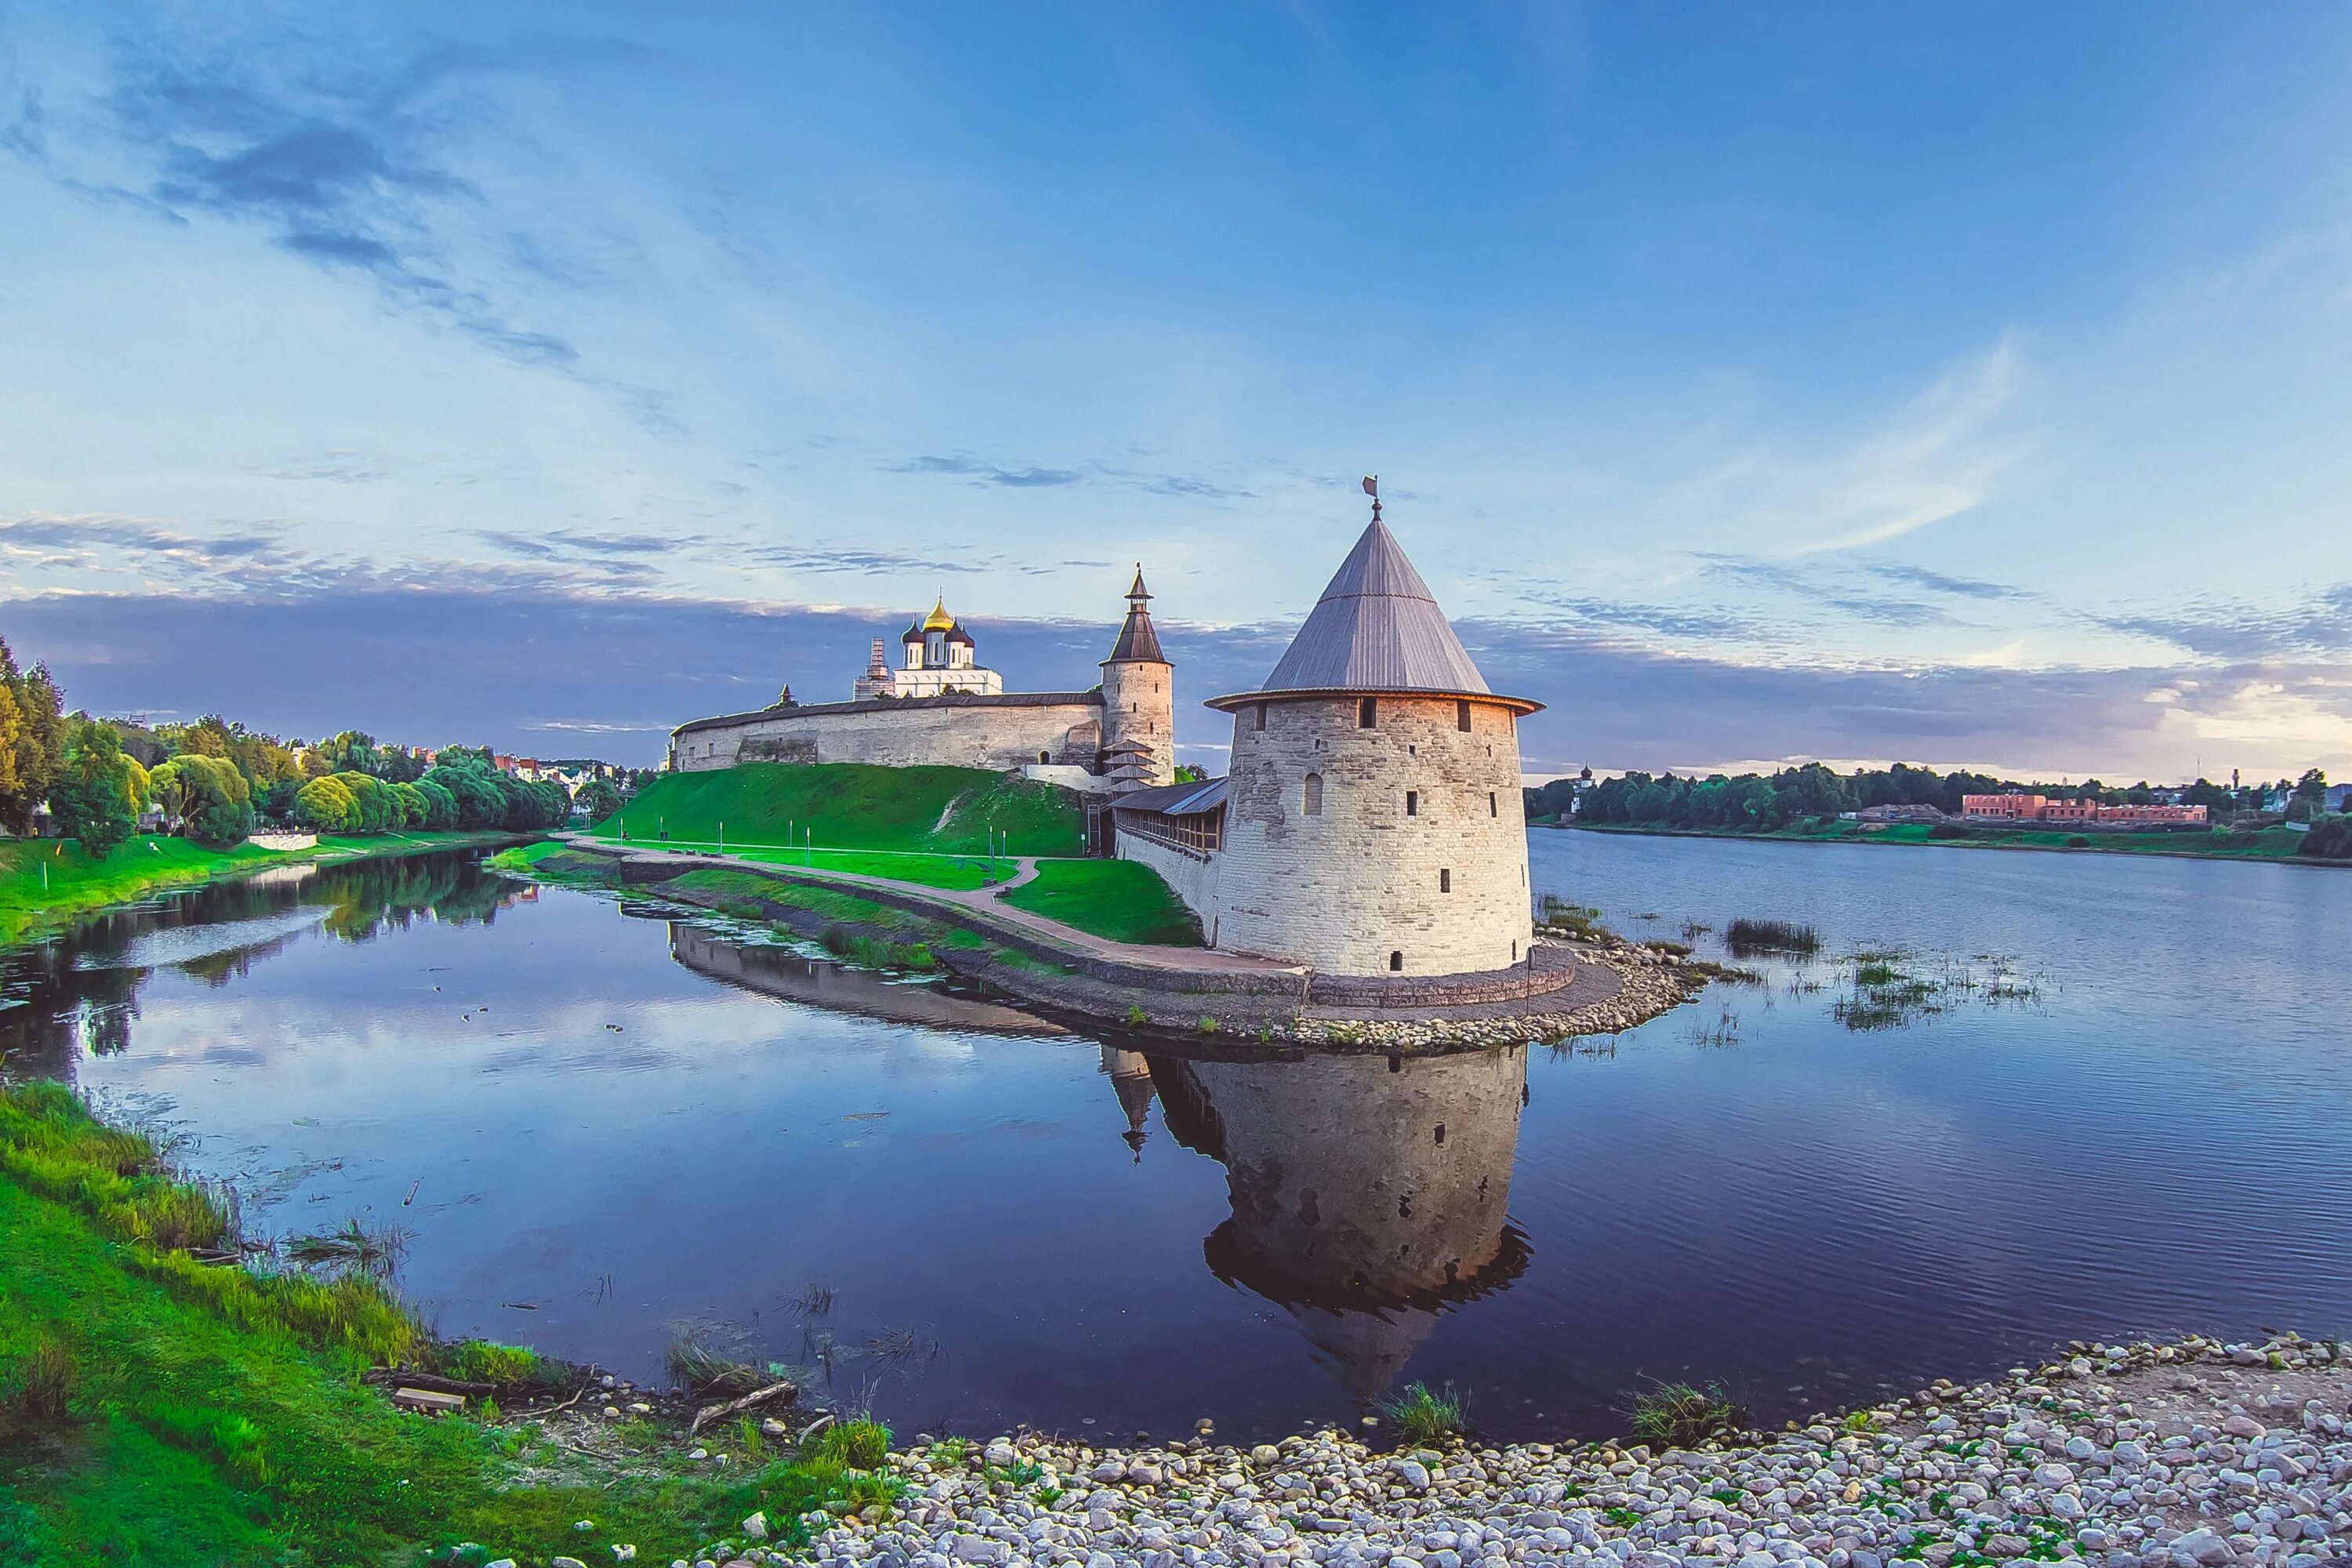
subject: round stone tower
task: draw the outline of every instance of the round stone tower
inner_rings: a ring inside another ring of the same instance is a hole
[[[1217,900],[1217,946],[1306,963],[1323,973],[1346,975],[1431,974],[1501,970],[1527,961],[1532,934],[1517,721],[1542,705],[1492,693],[1374,504],[1374,516],[1262,689],[1210,700],[1234,719]]]
[[[1100,737],[1102,771],[1120,788],[1146,788],[1174,783],[1172,666],[1163,654],[1147,607],[1150,597],[1139,564],[1128,597],[1129,608],[1110,657],[1100,663],[1103,714]]]

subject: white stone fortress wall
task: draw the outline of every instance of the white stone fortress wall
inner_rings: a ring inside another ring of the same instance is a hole
[[[681,772],[722,769],[751,762],[854,763],[895,766],[954,765],[1008,772],[1038,763],[1094,768],[1100,742],[1102,710],[1094,693],[1058,693],[877,700],[780,709],[716,719],[680,728],[673,739],[673,768]]]
[[[1433,974],[1503,969],[1525,960],[1532,934],[1515,710],[1496,698],[1380,694],[1371,727],[1360,725],[1360,695],[1276,693],[1236,706],[1216,915],[1218,946],[1292,960],[1334,974]]]

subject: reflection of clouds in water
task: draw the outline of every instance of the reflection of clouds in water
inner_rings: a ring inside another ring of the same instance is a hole
[[[79,952],[73,963],[76,970],[144,969],[196,963],[271,944],[278,944],[320,923],[328,911],[311,907],[260,919],[152,931],[141,933],[113,952]]]

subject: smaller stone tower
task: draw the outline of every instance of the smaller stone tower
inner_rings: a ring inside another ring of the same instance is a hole
[[[1103,771],[1118,788],[1145,788],[1174,783],[1172,666],[1163,654],[1147,606],[1150,597],[1139,564],[1128,597],[1129,608],[1110,657],[1101,662],[1103,714],[1100,736]]]

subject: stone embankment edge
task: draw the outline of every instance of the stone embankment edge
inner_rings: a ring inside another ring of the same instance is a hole
[[[2352,1527],[2352,1345],[2284,1334],[2245,1343],[2197,1335],[2168,1343],[2070,1344],[2054,1360],[1967,1387],[1944,1380],[1878,1405],[1661,1452],[1643,1444],[1443,1440],[1380,1452],[1357,1433],[1330,1427],[1253,1446],[1219,1445],[1206,1418],[1194,1439],[1127,1447],[1020,1430],[961,1450],[940,1447],[925,1436],[887,1462],[909,1489],[901,1507],[845,1519],[809,1514],[810,1544],[788,1554],[747,1535],[709,1543],[696,1568],[810,1562],[830,1568],[1024,1568],[1032,1563],[1150,1568],[1322,1563],[1328,1568],[1884,1568],[1915,1560],[1928,1568],[2064,1563],[2070,1568],[2338,1568]]]
[[[1529,996],[1476,1000],[1455,1008],[1408,1007],[1390,1016],[1360,1007],[1317,1007],[1307,972],[1167,971],[1127,963],[1069,947],[978,909],[895,888],[757,863],[695,857],[690,865],[608,853],[574,839],[565,852],[605,862],[624,885],[699,907],[724,910],[743,897],[670,885],[687,870],[714,868],[847,894],[976,934],[1053,967],[1045,970],[1012,965],[989,951],[935,947],[934,959],[957,978],[981,982],[1042,1010],[1090,1022],[1223,1038],[1218,1043],[1299,1046],[1380,1052],[1468,1049],[1620,1032],[1667,1012],[1696,995],[1706,979],[1671,955],[1622,942],[1560,943],[1578,966],[1571,984]],[[814,939],[828,922],[790,904],[757,900],[761,916]]]

